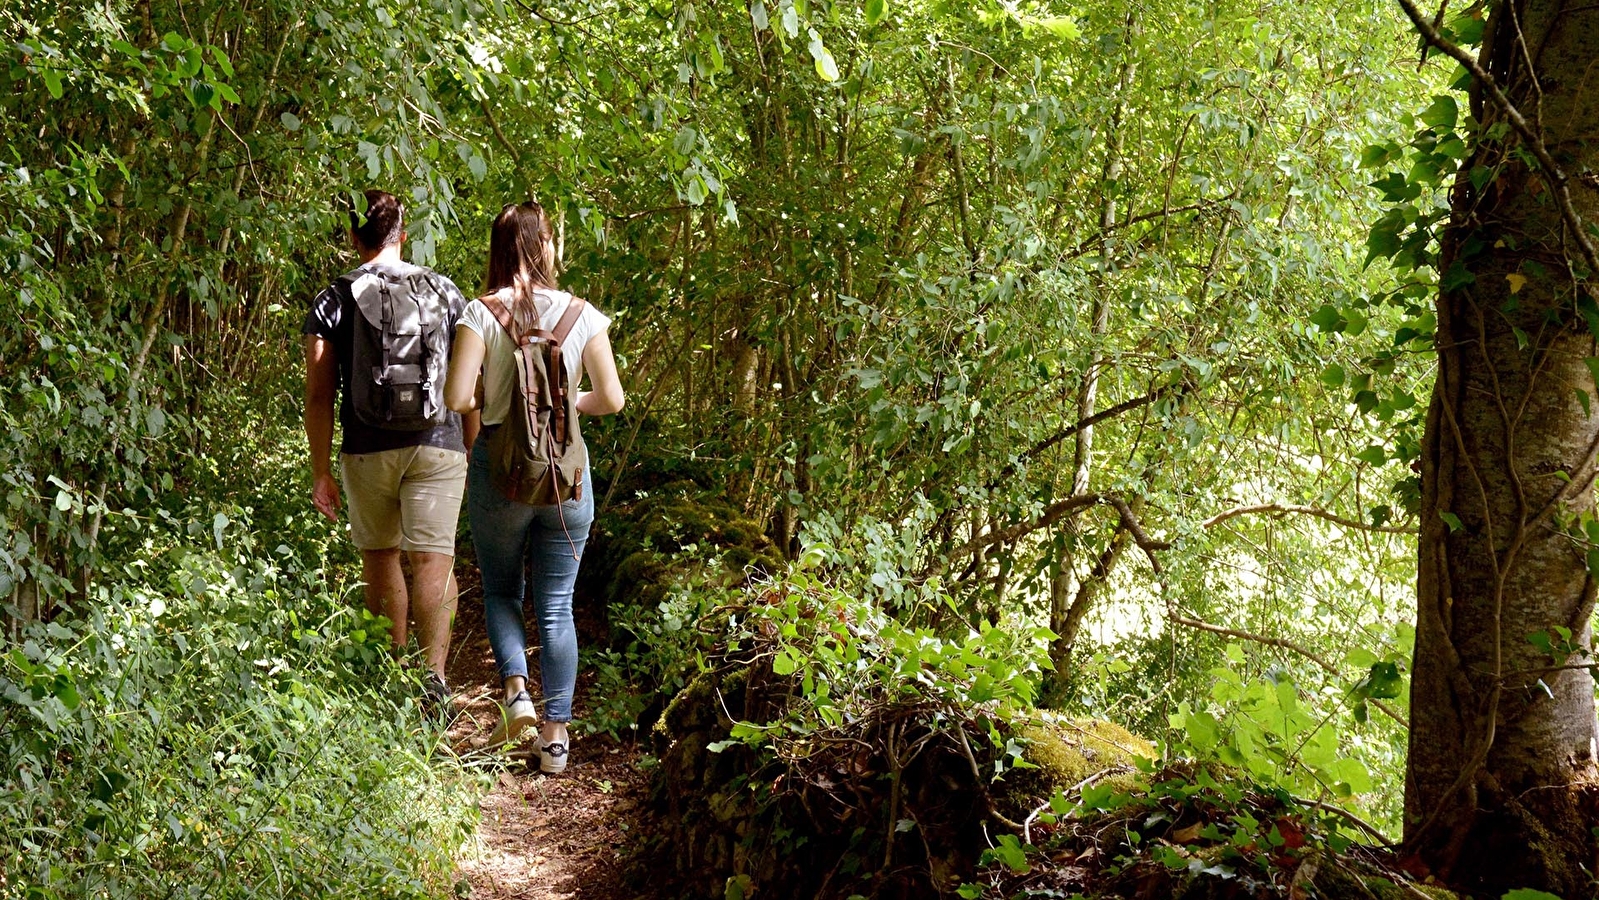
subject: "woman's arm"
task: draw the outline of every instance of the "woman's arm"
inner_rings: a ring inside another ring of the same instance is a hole
[[[580,392],[576,405],[578,412],[584,415],[601,416],[618,412],[623,408],[625,399],[607,332],[602,331],[589,339],[584,347],[583,356],[584,368],[590,381],[591,391]]]
[[[451,355],[445,390],[445,400],[448,407],[457,412],[465,414],[477,409],[476,392],[477,380],[483,364],[485,353],[485,346],[480,336],[467,325],[458,325]]]

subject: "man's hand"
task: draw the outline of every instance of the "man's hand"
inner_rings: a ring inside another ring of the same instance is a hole
[[[331,521],[337,522],[341,502],[338,485],[329,472],[315,477],[313,489],[313,501],[316,509]]]
[[[306,372],[304,423],[308,441],[313,479],[313,502],[318,511],[336,523],[340,506],[339,487],[331,475],[330,456],[337,374],[337,365],[332,342],[316,335],[306,335],[304,341]]]

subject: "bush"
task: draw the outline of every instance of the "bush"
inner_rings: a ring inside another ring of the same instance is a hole
[[[419,712],[415,674],[396,665],[387,647],[386,623],[359,608],[324,570],[287,545],[259,553],[246,525],[222,514],[181,519],[161,511],[144,527],[142,552],[53,621],[29,625],[0,658],[0,855],[0,897],[189,897],[436,897],[449,889],[450,853],[473,828],[471,785],[451,758],[439,753],[440,728]]]

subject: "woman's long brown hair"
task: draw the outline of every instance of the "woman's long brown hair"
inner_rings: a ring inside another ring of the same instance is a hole
[[[538,288],[553,289],[556,285],[553,237],[549,217],[536,201],[506,205],[492,224],[485,289],[486,295],[508,287],[512,292],[511,315],[518,333],[526,334],[540,327],[540,318],[532,291]]]

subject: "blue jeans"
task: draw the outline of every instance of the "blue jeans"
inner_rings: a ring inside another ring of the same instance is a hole
[[[468,514],[483,584],[486,627],[501,679],[528,675],[523,610],[524,592],[529,580],[524,573],[531,570],[531,592],[539,634],[544,719],[550,722],[569,722],[577,672],[577,644],[572,612],[573,589],[581,556],[594,516],[591,484],[585,482],[581,499],[551,506],[528,506],[505,498],[490,482],[487,434],[480,435],[471,451],[468,476]]]

